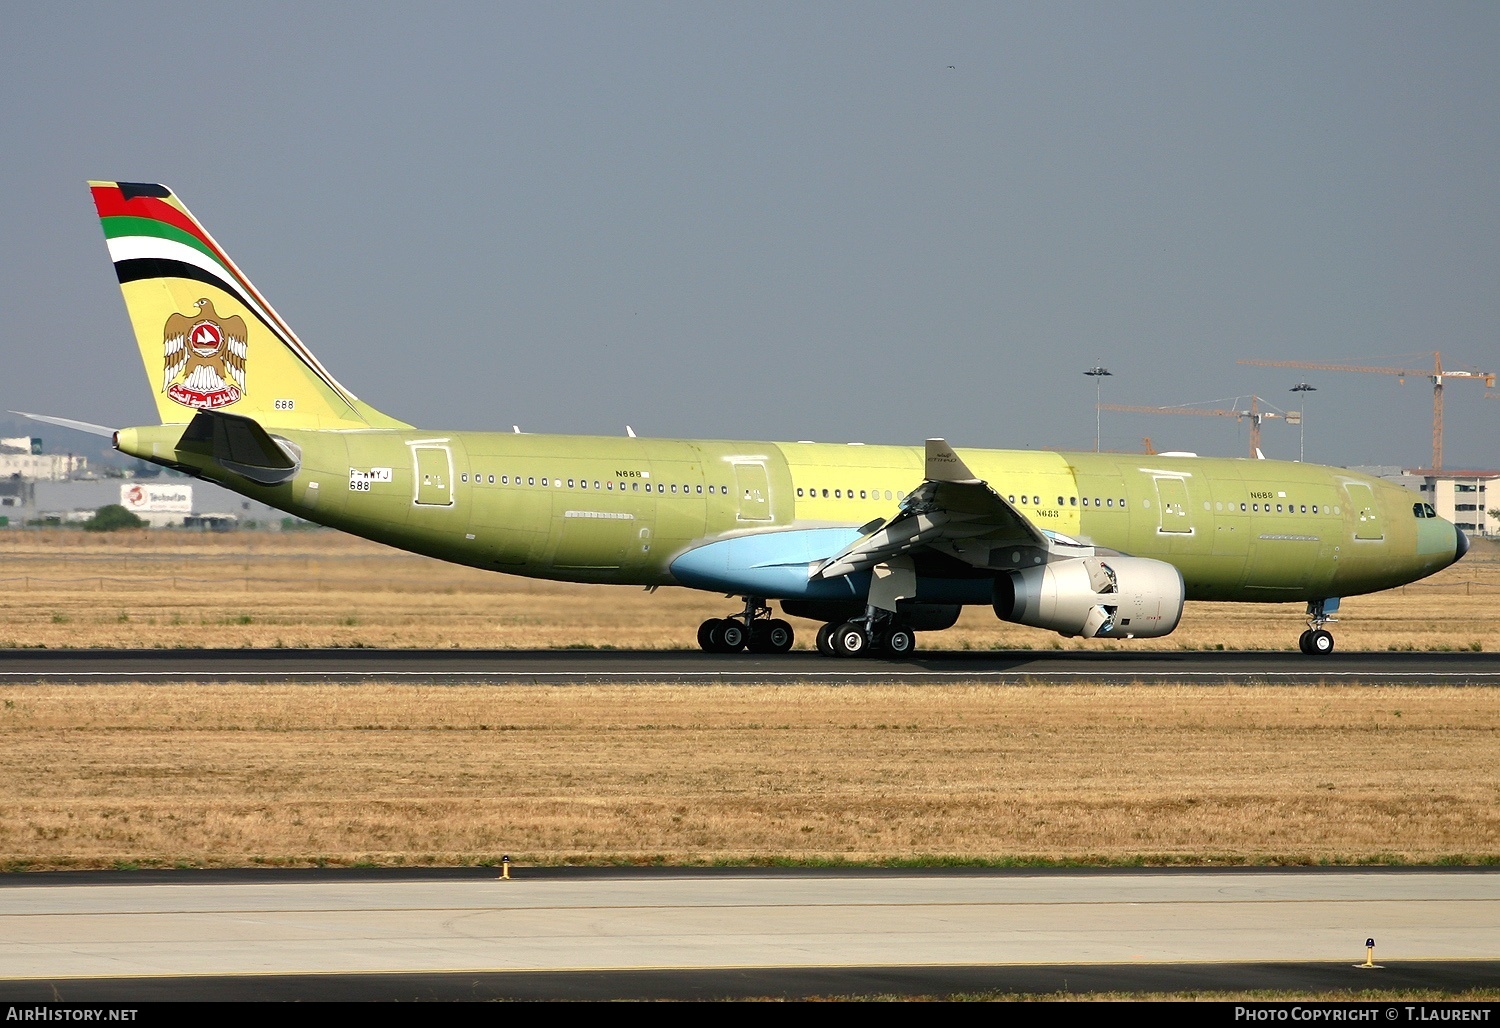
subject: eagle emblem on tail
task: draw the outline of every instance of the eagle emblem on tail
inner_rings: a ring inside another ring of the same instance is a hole
[[[194,304],[198,311],[188,315],[174,313],[167,319],[164,329],[164,373],[163,390],[175,402],[191,408],[219,408],[234,403],[243,396],[246,380],[247,330],[245,320],[238,315],[220,316],[209,299],[201,298]]]

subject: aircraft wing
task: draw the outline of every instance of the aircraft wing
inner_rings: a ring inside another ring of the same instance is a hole
[[[1046,563],[1052,554],[1085,555],[1093,552],[1092,547],[1040,529],[985,482],[976,477],[943,439],[929,439],[926,443],[925,481],[903,502],[899,512],[811,571],[812,578],[833,579],[908,556],[925,549],[943,553],[979,568],[1009,569]]]

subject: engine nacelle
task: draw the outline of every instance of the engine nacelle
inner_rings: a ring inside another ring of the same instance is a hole
[[[1013,572],[995,579],[993,607],[999,619],[1056,631],[1065,636],[1102,637],[1159,637],[1171,633],[1180,621],[1185,595],[1181,573],[1172,565],[1156,560],[1120,556],[1074,558]]]

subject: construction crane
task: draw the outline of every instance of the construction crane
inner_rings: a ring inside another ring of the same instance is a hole
[[[1239,360],[1240,364],[1260,366],[1385,374],[1398,376],[1403,385],[1406,377],[1426,377],[1433,383],[1432,470],[1440,470],[1442,466],[1443,412],[1443,391],[1445,378],[1483,381],[1487,389],[1495,386],[1497,373],[1477,371],[1444,371],[1442,364],[1441,352],[1433,351],[1433,370],[1358,365],[1339,363],[1257,360]]]
[[[1285,419],[1291,424],[1297,424],[1301,416],[1296,412],[1264,411],[1260,409],[1262,399],[1253,395],[1249,398],[1249,408],[1212,408],[1188,406],[1159,407],[1113,404],[1097,404],[1098,410],[1152,414],[1168,414],[1230,417],[1249,422],[1249,449],[1251,458],[1260,458],[1260,427],[1263,420],[1274,419]],[[1239,398],[1235,398],[1236,405]]]

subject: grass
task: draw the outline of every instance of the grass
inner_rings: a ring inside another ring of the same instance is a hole
[[[318,647],[694,649],[696,627],[703,619],[737,610],[736,600],[671,587],[649,594],[635,587],[577,585],[526,580],[446,564],[333,532],[203,534],[156,531],[99,534],[55,530],[0,532],[0,648],[117,647]],[[1500,547],[1478,540],[1465,561],[1405,590],[1345,599],[1336,630],[1340,650],[1459,651],[1498,646],[1491,607],[1500,596]],[[1301,604],[1190,603],[1178,631],[1162,639],[1125,641],[1065,640],[1054,634],[999,622],[987,608],[968,608],[953,630],[921,636],[922,647],[971,650],[1040,649],[1291,650],[1304,626]],[[815,623],[796,620],[799,648],[811,647]]]
[[[507,852],[519,862],[943,866],[1496,863],[1500,858],[1500,785],[1492,770],[1500,742],[1500,692],[1456,688],[979,686],[837,688],[820,686],[450,687],[373,685],[154,685],[0,688],[0,865],[11,867],[484,864]]]

